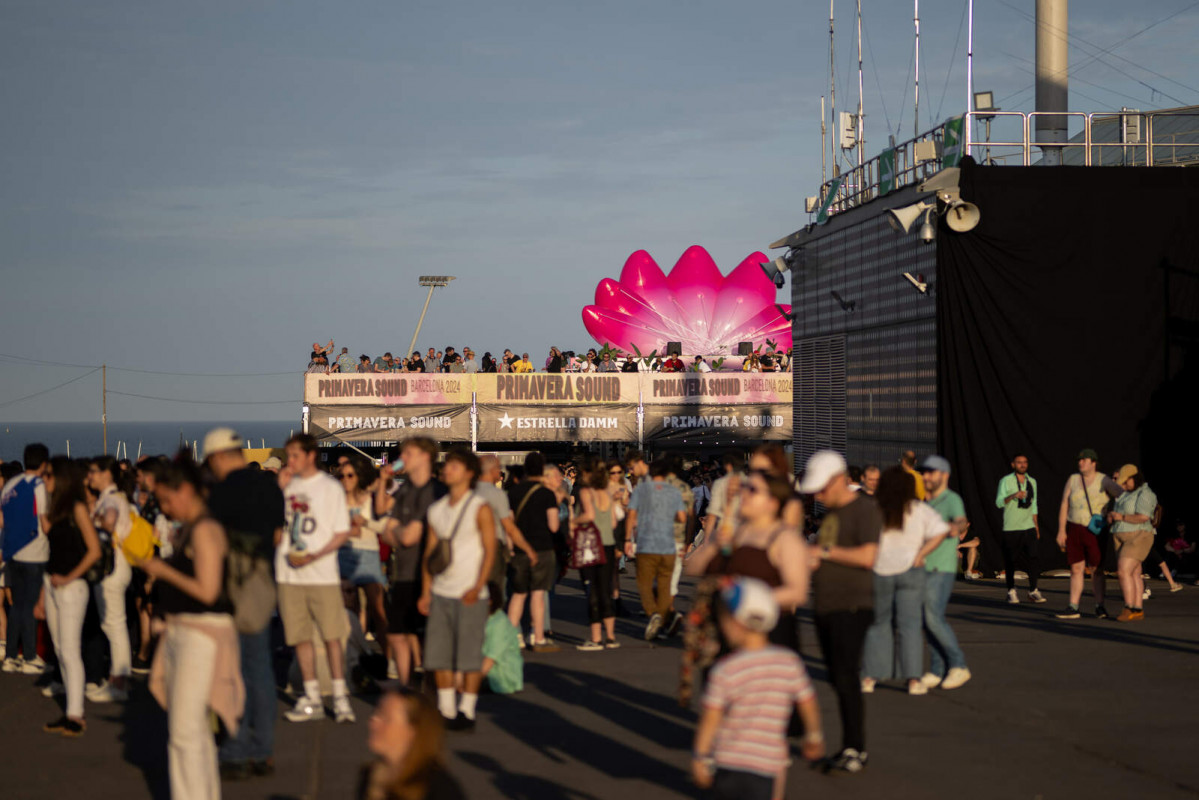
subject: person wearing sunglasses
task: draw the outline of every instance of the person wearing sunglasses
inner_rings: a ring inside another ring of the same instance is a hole
[[[374,487],[379,478],[379,471],[363,457],[349,458],[338,470],[338,478],[346,494],[346,501],[350,516],[350,537],[338,550],[338,562],[342,581],[355,588],[353,595],[357,599],[357,588],[361,587],[366,595],[367,607],[359,610],[362,629],[367,630],[369,621],[374,621],[376,641],[384,642],[387,631],[387,616],[384,604],[384,588],[387,582],[383,575],[379,551],[379,536],[386,524],[386,520],[376,518],[373,507]]]

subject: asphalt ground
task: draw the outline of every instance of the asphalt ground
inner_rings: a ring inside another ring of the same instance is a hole
[[[869,766],[862,775],[826,777],[798,761],[788,775],[788,798],[890,798],[1192,798],[1198,796],[1199,587],[1169,595],[1162,581],[1153,581],[1144,622],[1124,624],[1087,617],[1059,622],[1051,614],[1065,604],[1065,580],[1045,580],[1048,604],[1008,606],[998,582],[958,583],[949,612],[974,676],[960,689],[909,698],[900,686],[881,685],[867,700]],[[447,762],[472,798],[563,800],[697,798],[687,772],[695,715],[675,702],[680,642],[651,645],[640,639],[643,617],[619,619],[620,650],[580,654],[573,647],[584,636],[585,603],[574,580],[561,584],[553,606],[560,653],[527,655],[525,691],[512,696],[482,695],[476,733],[449,734]],[[29,676],[0,674],[0,798],[166,798],[166,718],[140,683],[127,705],[88,705],[88,732],[76,741],[43,734],[40,726],[60,713],[54,701],[41,698]],[[344,798],[352,796],[357,769],[365,759],[366,722],[373,698],[357,697],[357,724],[278,722],[275,776],[224,784],[224,798]],[[839,725],[812,626],[804,621],[803,656],[816,683],[830,744],[839,743]],[[624,577],[625,607],[635,605],[631,575]]]

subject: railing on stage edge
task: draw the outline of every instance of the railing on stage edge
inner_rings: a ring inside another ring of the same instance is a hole
[[[1040,158],[1036,150],[1059,149],[1063,162],[1084,166],[1178,166],[1199,164],[1199,107],[1153,111],[1064,112],[975,111],[953,118],[939,127],[904,142],[822,184],[816,203],[829,217],[864,204],[900,188],[921,183],[942,168],[957,165],[962,154],[970,154],[982,163],[1032,165]],[[1036,142],[1036,118],[1055,117],[1081,122],[1081,133],[1062,143]],[[997,119],[1018,119],[1021,138],[1005,140],[973,136],[973,127]],[[1194,128],[1178,130],[1178,120],[1194,119]],[[989,157],[991,149],[1012,150],[998,159]],[[1106,154],[1119,150],[1120,158],[1107,160]],[[951,143],[946,147],[947,130]]]

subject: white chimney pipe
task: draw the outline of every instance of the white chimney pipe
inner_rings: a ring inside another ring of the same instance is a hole
[[[1036,100],[1036,112],[1068,112],[1068,0],[1036,0]],[[1047,115],[1035,117],[1036,141],[1042,145],[1043,161],[1044,165],[1061,165],[1063,148],[1049,145],[1066,143],[1068,137],[1067,117],[1063,115]]]

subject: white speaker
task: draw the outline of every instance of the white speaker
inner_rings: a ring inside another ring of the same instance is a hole
[[[910,231],[913,225],[927,210],[936,204],[931,200],[923,200],[911,205],[887,210],[886,214],[888,221],[892,228],[898,232],[906,234]]]
[[[960,200],[951,204],[945,214],[946,223],[950,229],[956,232],[967,232],[975,228],[980,220],[980,210],[975,204]]]

